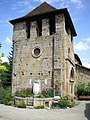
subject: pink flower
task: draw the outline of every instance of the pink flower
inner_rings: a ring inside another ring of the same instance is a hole
[[[19,88],[26,88],[24,89],[31,88],[32,88],[32,86],[22,86]]]
[[[32,86],[17,86],[17,89],[23,89],[32,88]]]

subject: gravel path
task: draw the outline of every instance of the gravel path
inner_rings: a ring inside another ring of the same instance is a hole
[[[49,109],[51,110],[43,109],[44,110],[40,109],[25,109],[17,108],[9,106],[7,106],[0,104],[0,120],[90,120],[90,101],[82,101],[77,103],[80,103],[76,106],[72,108],[68,109]]]

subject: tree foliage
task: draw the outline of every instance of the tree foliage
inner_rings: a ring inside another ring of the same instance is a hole
[[[1,56],[2,58],[4,55],[4,54],[3,52],[0,56],[0,77],[2,73],[2,72],[7,71],[8,71],[8,70],[5,65],[2,64]],[[0,49],[1,47],[1,42],[0,44]]]
[[[11,91],[11,85],[12,71],[12,65],[13,51],[13,46],[12,49],[10,53],[9,54],[8,60],[9,58],[9,64],[8,62],[4,63],[2,63],[1,57],[4,57],[4,53],[1,53],[0,56],[0,103],[5,103],[3,104],[11,105],[13,100],[12,94]],[[1,42],[0,44],[0,49],[1,47]]]
[[[4,71],[8,71],[6,67],[7,66],[1,65],[0,66],[0,73]]]
[[[0,79],[2,82],[2,87],[4,88],[11,87],[12,71],[12,66],[13,52],[13,46],[12,49],[10,53],[9,54],[9,58],[8,56],[9,62],[8,64],[7,62],[5,63],[0,62]],[[3,53],[3,55],[4,55],[4,54]]]

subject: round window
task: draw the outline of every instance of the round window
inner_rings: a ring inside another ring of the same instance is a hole
[[[35,56],[39,56],[40,52],[40,50],[41,49],[38,48],[34,49],[34,52]]]
[[[35,47],[32,51],[33,58],[34,57],[39,57],[41,55],[41,51],[39,47]]]

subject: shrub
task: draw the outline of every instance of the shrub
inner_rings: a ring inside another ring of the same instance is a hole
[[[44,98],[42,97],[49,98],[54,96],[54,94],[53,89],[51,88],[46,88],[42,90],[42,92],[37,96],[40,98]]]
[[[86,84],[84,84],[78,85],[77,90],[77,94],[78,98],[80,96],[90,96],[90,83]]]
[[[8,90],[3,99],[3,104],[8,105],[12,105],[14,100],[14,99],[10,90]]]
[[[33,107],[36,109],[44,109],[44,106],[42,105],[38,106]]]
[[[77,95],[77,85],[75,83],[74,90],[74,94],[76,98]]]
[[[4,103],[3,102],[3,99],[6,93],[6,89],[5,89],[2,87],[0,87],[0,104]],[[2,95],[2,93],[3,93],[3,94]]]
[[[70,107],[70,108],[74,106],[74,102],[70,100],[66,95],[65,97],[63,97],[59,100],[58,105],[59,103],[60,108],[65,108]]]
[[[15,106],[19,108],[26,108],[26,105],[24,101],[20,101],[22,102],[17,103]]]

